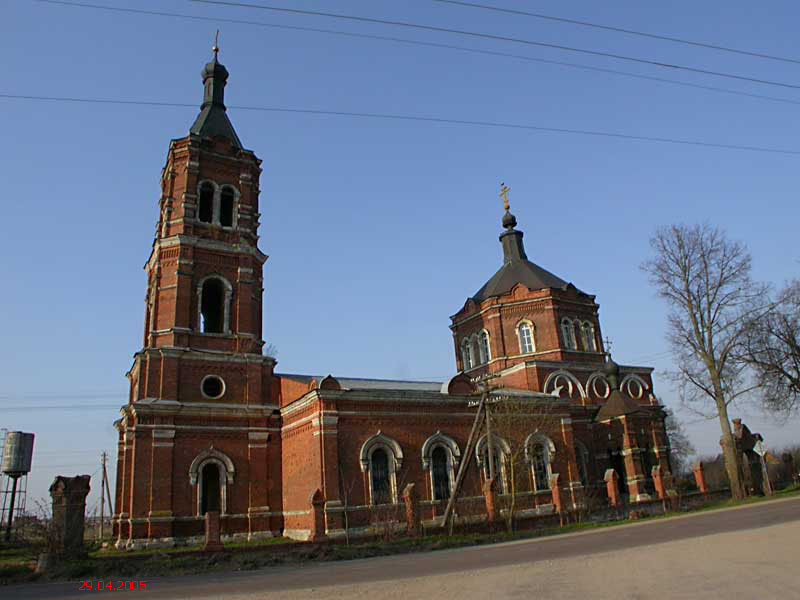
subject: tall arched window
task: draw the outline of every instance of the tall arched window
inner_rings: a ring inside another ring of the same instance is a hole
[[[577,349],[576,345],[575,330],[572,321],[568,318],[563,318],[561,322],[561,326],[564,349],[573,350]]]
[[[209,182],[204,182],[200,188],[198,204],[198,220],[205,223],[212,223],[214,211],[214,200],[215,190],[213,185]]]
[[[470,345],[472,361],[473,366],[478,366],[481,362],[481,354],[479,340],[477,334],[473,334],[469,339],[470,341]]]
[[[448,499],[450,496],[450,476],[449,459],[447,451],[443,446],[438,446],[431,452],[431,469],[433,484],[433,500],[440,500]]]
[[[480,331],[479,338],[480,360],[482,364],[488,363],[491,358],[490,352],[489,337],[488,331]]]
[[[389,476],[389,458],[387,452],[382,448],[378,448],[372,452],[370,459],[370,471],[372,498],[372,504],[387,504],[392,502],[391,493],[391,488]]]
[[[461,455],[459,447],[455,440],[440,431],[437,431],[423,443],[421,450],[422,465],[423,471],[430,471],[431,497],[435,500],[445,499],[449,498],[450,492],[455,481],[455,471],[458,466]]]
[[[219,216],[220,225],[224,227],[233,227],[233,222],[234,206],[235,194],[232,188],[226,186],[222,188],[220,196],[220,218]]]
[[[545,444],[541,442],[536,442],[532,449],[532,466],[534,478],[534,486],[536,491],[550,490],[550,465],[549,452]]]
[[[518,327],[518,332],[520,351],[523,354],[531,353],[535,351],[533,329],[530,323],[526,322],[521,322]]]
[[[496,444],[493,449],[493,456],[495,479],[495,489],[497,493],[506,494],[506,485],[504,469],[503,450]],[[487,480],[490,478],[490,470],[488,444],[484,444],[481,454],[482,458],[482,463],[484,474],[484,479]]]
[[[359,459],[362,472],[365,474],[369,489],[369,502],[374,505],[392,503],[396,502],[397,496],[397,484],[396,475],[402,466],[403,458],[402,448],[395,440],[379,431],[364,442],[359,453]]]
[[[594,328],[590,322],[586,321],[581,326],[584,350],[589,351],[596,351],[595,337],[594,334]]]
[[[468,338],[465,338],[462,343],[462,362],[464,371],[471,369],[473,366],[472,355],[472,351],[470,342]]]
[[[222,280],[215,278],[210,278],[203,283],[201,293],[201,304],[200,308],[201,322],[201,331],[205,333],[223,333],[225,329],[226,295],[226,290]]]

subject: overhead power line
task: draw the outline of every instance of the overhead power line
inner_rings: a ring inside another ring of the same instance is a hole
[[[59,405],[37,406],[0,406],[0,412],[7,411],[19,411],[42,410],[78,410],[99,409],[116,409],[120,408],[121,404],[105,405],[88,405],[82,404],[80,405]]]
[[[24,393],[16,394],[0,394],[0,401],[7,400],[34,400],[71,399],[107,399],[119,397],[127,397],[126,393],[118,391],[98,391],[76,392],[69,392],[65,393],[53,392]]]
[[[270,23],[257,21],[212,17],[100,5],[60,0],[36,0],[37,2],[76,8],[84,8],[115,12],[129,13],[142,15],[215,22],[258,27],[326,34],[359,39],[391,42],[409,45],[445,49],[506,58],[596,72],[698,89],[731,95],[735,95],[774,102],[789,104],[800,105],[800,100],[796,100],[753,93],[654,76],[583,64],[539,58],[517,54],[446,44],[401,38],[328,29]]]
[[[800,60],[760,52],[743,50],[704,42],[694,41],[676,37],[656,34],[618,27],[605,25],[574,19],[559,17],[526,11],[506,8],[456,0],[431,0],[435,2],[487,10],[502,13],[523,16],[592,28],[682,44],[709,49],[754,57],[796,64],[800,64]]]
[[[380,19],[368,17],[280,7],[222,0],[188,0],[188,1],[201,4],[246,8],[300,15],[322,17],[359,22],[378,24],[478,38],[533,46],[620,60],[669,69],[727,78],[748,82],[794,89],[800,89],[800,85],[757,78],[676,64],[600,51],[498,35],[401,21]]]
[[[696,140],[637,135],[615,132],[577,129],[525,124],[456,119],[439,117],[382,113],[273,107],[235,106],[230,104],[229,109],[282,113],[405,121],[510,129],[600,137],[637,141],[671,144],[789,155],[800,155],[800,150],[794,150],[736,144],[729,144]],[[197,103],[182,103],[155,101],[45,96],[0,93],[0,98],[23,100],[48,101],[76,103],[132,105],[163,107],[196,107]]]

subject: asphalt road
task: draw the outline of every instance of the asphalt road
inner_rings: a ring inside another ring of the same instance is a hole
[[[210,596],[223,597],[235,594],[264,594],[272,591],[320,588],[325,586],[410,578],[484,569],[493,567],[579,557],[729,532],[755,529],[800,520],[800,497],[731,509],[714,511],[539,539],[426,553],[411,554],[359,560],[307,564],[303,566],[273,567],[256,571],[148,579],[146,592],[79,592],[77,582],[27,585],[0,588],[0,597],[11,598],[85,598],[89,596],[119,596],[125,594],[150,598],[198,598]]]

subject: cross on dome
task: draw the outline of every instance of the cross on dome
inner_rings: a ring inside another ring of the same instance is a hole
[[[499,196],[503,199],[505,212],[507,212],[510,210],[510,206],[508,196],[511,190],[505,183],[501,183],[500,193]]]

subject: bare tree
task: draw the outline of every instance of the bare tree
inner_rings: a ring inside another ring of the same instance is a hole
[[[752,368],[759,386],[762,404],[768,410],[787,416],[800,411],[800,280],[794,280],[779,294],[772,310],[752,320],[743,344],[743,358]]]
[[[504,477],[505,509],[506,526],[509,532],[513,531],[518,510],[518,500],[520,491],[530,485],[530,467],[525,445],[529,435],[540,433],[544,435],[550,435],[558,429],[559,420],[553,415],[554,399],[533,399],[516,396],[501,396],[488,404],[494,438],[501,437],[506,443],[508,447],[504,450],[495,438],[494,451],[498,457],[503,453],[501,472],[496,474],[497,478]],[[502,394],[502,388],[495,390],[496,395]]]
[[[695,453],[695,449],[684,430],[684,428],[671,409],[665,407],[665,427],[669,442],[670,462],[673,474],[677,475],[685,473],[687,470],[689,457]]]
[[[692,226],[676,225],[659,229],[650,242],[655,256],[641,265],[659,294],[671,306],[668,318],[667,340],[676,359],[676,370],[669,374],[677,384],[684,404],[697,407],[710,404],[720,423],[725,464],[733,497],[738,499],[744,495],[734,450],[728,407],[736,399],[753,388],[746,385],[741,361],[737,360],[737,352],[747,328],[746,323],[756,315],[767,294],[767,288],[751,280],[751,258],[743,243],[728,240],[722,231],[705,224]]]

